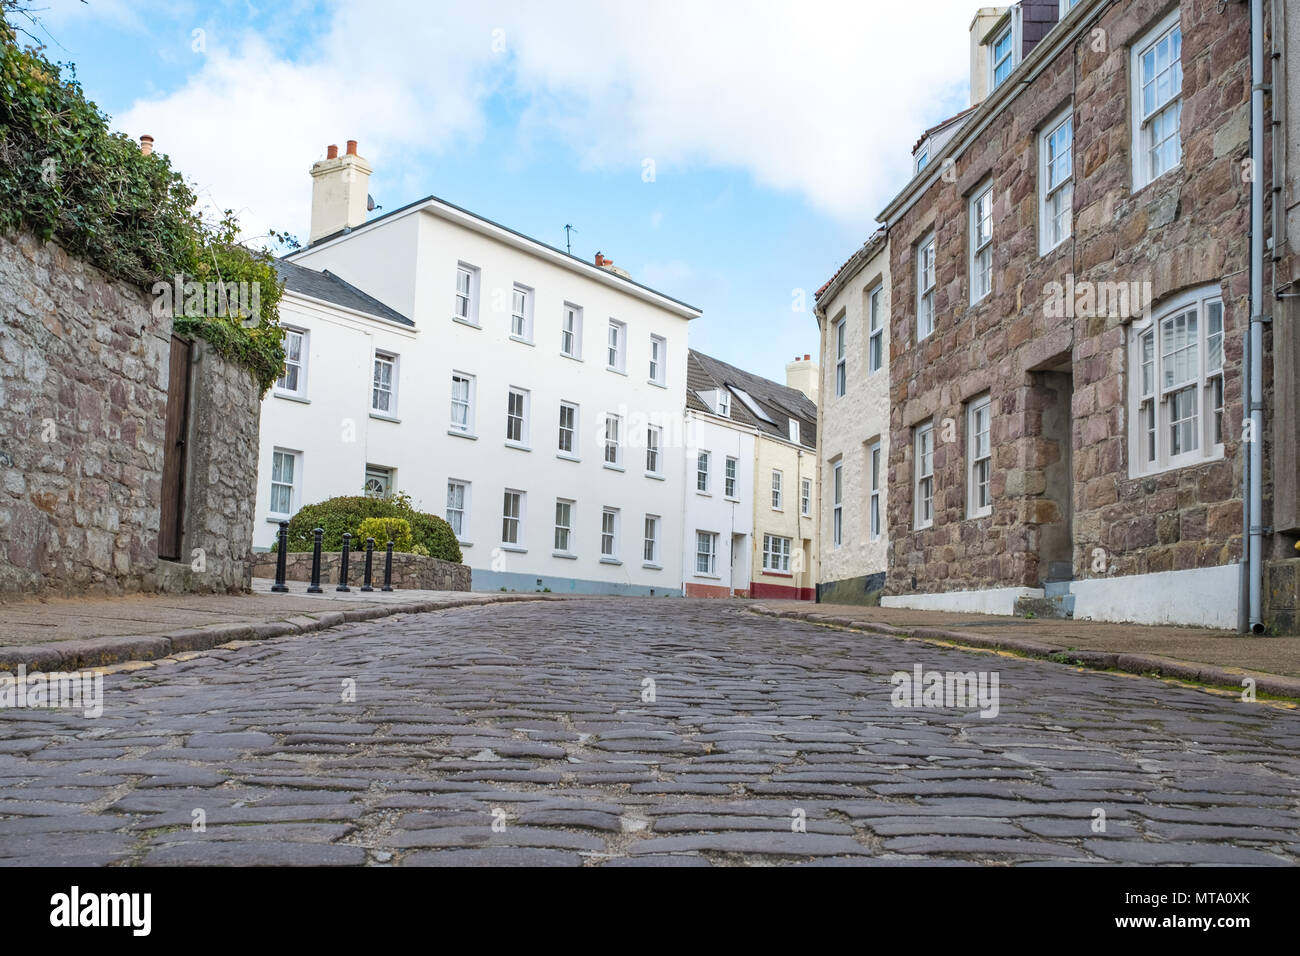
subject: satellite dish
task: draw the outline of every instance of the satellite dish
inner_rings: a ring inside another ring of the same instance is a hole
[[[368,194],[367,197],[367,211],[371,212],[377,209],[382,209],[382,206],[377,205],[374,200],[372,195]]]

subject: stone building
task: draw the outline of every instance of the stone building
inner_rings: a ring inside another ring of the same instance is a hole
[[[981,12],[972,26],[973,91],[988,93],[880,215],[889,237],[891,301],[887,604],[1012,613],[1019,598],[1056,597],[1062,611],[1099,619],[1237,626],[1241,602],[1243,417],[1243,344],[1250,316],[1250,183],[1251,77],[1249,5],[1200,0],[1066,0],[1057,3],[1025,3]],[[1294,504],[1287,504],[1290,532],[1264,514],[1266,558],[1279,558],[1294,534]],[[1270,446],[1295,442],[1295,417],[1265,440],[1263,499],[1274,507]],[[1273,366],[1271,388],[1294,389],[1295,363]]]
[[[886,519],[889,494],[886,480],[890,446],[889,375],[890,323],[889,245],[883,229],[871,237],[817,293],[816,317],[819,325],[821,346],[821,375],[817,441],[821,498],[818,520],[821,545],[817,591],[819,600],[837,603],[877,603],[884,588],[889,536]]]

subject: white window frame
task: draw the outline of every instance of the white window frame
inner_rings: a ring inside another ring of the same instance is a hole
[[[868,515],[869,540],[874,541],[881,539],[883,522],[882,503],[882,443],[877,441],[868,446],[867,455],[869,486]]]
[[[453,321],[479,328],[479,289],[480,269],[465,262],[457,262],[456,274],[455,296],[453,302]],[[462,282],[463,275],[468,277],[467,291]]]
[[[705,577],[717,577],[717,561],[718,533],[696,530],[696,557],[694,575]]]
[[[560,350],[562,355],[575,359],[581,359],[582,351],[582,335],[583,311],[581,307],[567,301],[563,304],[562,313]]]
[[[451,376],[450,415],[448,431],[454,434],[472,436],[475,434],[476,376],[453,369]],[[463,426],[457,422],[456,410],[459,404],[463,404],[465,409],[465,422]],[[458,399],[457,394],[458,380],[465,384],[465,395],[463,399]]]
[[[763,571],[770,573],[785,574],[790,574],[790,567],[792,548],[792,539],[784,536],[769,534],[764,534],[762,564]]]
[[[1079,0],[1059,0],[1059,6],[1058,21],[1064,19],[1073,8],[1078,5]]]
[[[1176,7],[1132,46],[1130,63],[1132,128],[1133,190],[1141,189],[1166,173],[1178,168],[1182,161],[1181,138],[1182,84],[1183,75],[1181,57],[1170,62],[1170,90],[1176,78],[1177,90],[1147,111],[1143,92],[1148,83],[1144,63],[1147,53],[1156,53],[1158,45],[1169,39],[1172,53],[1173,38],[1176,30],[1178,43],[1181,52],[1180,8]],[[1152,147],[1157,127],[1166,114],[1172,117],[1175,128],[1172,139],[1177,155],[1171,165],[1156,172],[1153,165]],[[1157,81],[1162,71],[1157,70],[1152,79]],[[1159,90],[1157,82],[1152,92],[1158,96]]]
[[[695,489],[697,494],[706,495],[710,493],[710,473],[711,453],[706,450],[697,450],[696,459],[696,478]]]
[[[991,420],[991,396],[986,394],[970,400],[967,407],[966,435],[967,441],[967,518],[977,518],[991,515],[993,510],[991,489],[992,469]]]
[[[608,412],[605,417],[604,442],[604,464],[608,467],[621,468],[623,464],[624,441],[623,436],[623,420],[621,416]]]
[[[307,390],[307,376],[309,361],[310,334],[308,330],[296,327],[283,326],[285,334],[285,364],[280,376],[275,383],[275,394],[300,398],[305,397]],[[287,384],[290,365],[297,370],[297,384],[295,388],[289,388]],[[298,336],[298,355],[296,359],[291,357],[290,336]]]
[[[1160,305],[1148,321],[1133,323],[1129,331],[1129,477],[1143,477],[1222,459],[1224,455],[1223,426],[1226,419],[1222,403],[1224,372],[1223,349],[1226,316],[1220,286],[1216,283],[1191,290]],[[1176,397],[1190,392],[1195,401],[1196,424],[1189,430],[1197,447],[1173,453],[1173,407]],[[1179,378],[1176,357],[1190,346],[1167,352],[1167,346],[1178,344],[1165,334],[1177,332],[1179,318],[1190,313],[1195,319],[1194,358]],[[1149,354],[1144,347],[1148,335],[1151,346]],[[1149,453],[1154,446],[1154,461]]]
[[[1052,118],[1044,127],[1038,136],[1039,176],[1039,223],[1040,255],[1044,255],[1061,245],[1072,236],[1074,118],[1072,105]],[[1058,154],[1053,151],[1057,134],[1068,127],[1068,152]],[[1061,167],[1065,167],[1065,172],[1057,182],[1052,182],[1053,173],[1061,171]]]
[[[645,514],[643,525],[643,567],[659,568],[659,527],[662,519],[661,515]]]
[[[884,322],[881,308],[883,300],[883,285],[878,285],[868,293],[869,338],[868,343],[868,375],[874,374],[883,368],[885,359],[883,346],[884,332]]]
[[[396,419],[398,412],[399,355],[382,350],[375,350],[372,359],[372,400],[370,409],[372,414]],[[389,379],[386,393],[388,397],[388,408],[380,408],[378,402],[379,396],[385,394],[381,373],[381,363],[389,365]]]
[[[716,394],[716,413],[720,416],[730,418],[730,393],[727,388],[716,389],[715,396]]]
[[[447,501],[444,516],[460,543],[466,543],[468,539],[466,533],[470,511],[471,489],[471,482],[449,477],[447,484]],[[459,508],[454,508],[453,489],[459,489]],[[459,522],[453,521],[453,515],[459,512]],[[460,529],[455,526],[459,523]]]
[[[838,460],[833,463],[832,470],[832,538],[833,546],[837,548],[843,544],[843,477],[842,460]]]
[[[627,327],[625,323],[610,318],[608,330],[606,348],[607,370],[622,373],[626,372],[626,355]],[[612,356],[613,361],[609,361]]]
[[[928,165],[929,159],[930,142],[927,139],[918,150],[914,162],[914,175],[919,173]]]
[[[523,343],[532,344],[533,340],[534,289],[515,282],[512,288],[511,317],[510,337]]]
[[[771,473],[771,508],[775,511],[783,511],[783,471],[778,469],[773,469]]]
[[[580,457],[579,438],[580,407],[577,403],[561,400],[557,421],[557,454],[561,456],[576,459]],[[571,427],[565,428],[565,411],[571,411]],[[567,433],[570,447],[566,449],[563,444]]]
[[[996,90],[1001,84],[1007,80],[1014,71],[1018,62],[1015,24],[1013,20],[1009,19],[1005,26],[996,33],[988,44],[989,56],[989,92]],[[997,54],[998,45],[1004,39],[1008,39],[1009,47],[1005,56],[999,58]],[[998,80],[998,67],[1005,63],[1008,68],[1004,76]]]
[[[993,216],[992,212],[993,194],[993,185],[990,180],[975,191],[968,205],[969,231],[969,280],[971,304],[975,304],[991,294],[993,277]]]
[[[738,500],[737,492],[738,460],[736,457],[726,456],[724,466],[724,497],[734,500]]]
[[[934,444],[933,420],[919,424],[914,430],[913,445],[913,479],[914,529],[919,530],[932,527],[934,522],[934,474],[933,470]]]
[[[800,478],[800,513],[801,517],[811,517],[811,503],[812,481],[810,478]]]
[[[667,349],[667,341],[665,337],[657,335],[650,335],[650,351],[648,377],[648,383],[666,387]]]
[[[270,474],[270,490],[268,500],[268,514],[275,519],[288,519],[294,514],[301,497],[301,470],[302,452],[275,446],[273,450]],[[288,482],[283,481],[283,465],[281,465],[281,480],[276,480],[276,461],[278,456],[282,462],[286,459],[290,462],[291,474]],[[288,511],[276,511],[277,489],[288,488]]]
[[[663,428],[657,425],[647,424],[645,473],[656,477],[662,476],[663,454]]]
[[[509,385],[507,395],[505,443],[507,446],[525,449],[529,448],[530,436],[530,418],[531,394],[529,390]],[[518,437],[512,437],[512,426],[518,421]],[[517,414],[514,409],[514,405],[518,406]],[[514,401],[518,396],[519,402]]]
[[[918,343],[933,334],[935,326],[936,268],[937,262],[937,240],[934,233],[929,233],[917,247],[916,260],[917,295],[917,322],[916,333]]]
[[[846,394],[847,386],[847,338],[846,317],[842,314],[836,321],[834,326],[836,355],[835,370],[835,397],[842,397]]]
[[[568,555],[573,554],[572,546],[573,530],[573,514],[576,502],[571,499],[557,498],[555,504],[555,516],[553,534],[553,554]]]
[[[525,538],[526,492],[516,489],[507,488],[503,490],[501,521],[501,547],[522,550],[525,546]],[[512,520],[515,540],[511,540],[506,536]],[[513,506],[511,500],[512,495],[514,499]]]
[[[606,506],[602,509],[600,547],[601,561],[607,563],[618,561],[620,514],[620,509]]]

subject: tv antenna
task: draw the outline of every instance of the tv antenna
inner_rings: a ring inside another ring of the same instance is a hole
[[[571,255],[571,240],[570,233],[575,233],[579,230],[569,224],[565,224],[564,229],[566,233],[566,252]]]

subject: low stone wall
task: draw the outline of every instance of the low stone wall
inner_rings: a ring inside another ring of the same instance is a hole
[[[1300,558],[1274,561],[1266,564],[1264,584],[1264,619],[1270,633],[1276,635],[1300,635]]]
[[[465,565],[409,553],[395,553],[393,557],[392,587],[405,590],[469,591],[471,587],[471,569]],[[289,552],[286,557],[286,580],[304,582],[311,580],[312,552]],[[321,585],[337,586],[341,552],[326,552],[321,555]],[[275,578],[277,555],[271,552],[255,552],[253,556],[253,577]],[[363,580],[365,556],[364,552],[351,552],[349,562],[349,587],[360,587]],[[383,551],[375,550],[373,567],[373,587],[382,586],[385,555]]]

